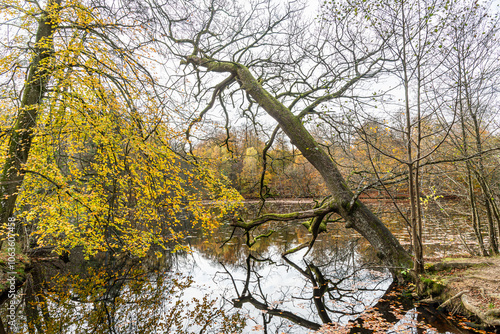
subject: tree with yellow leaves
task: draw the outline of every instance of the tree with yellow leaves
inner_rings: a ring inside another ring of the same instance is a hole
[[[157,98],[160,93],[149,70],[146,59],[153,50],[148,46],[141,23],[133,18],[127,18],[107,7],[92,6],[91,2],[54,0],[48,2],[43,10],[38,2],[3,1],[3,27],[8,30],[13,23],[18,31],[6,35],[2,52],[7,55],[1,62],[2,74],[2,106],[6,117],[2,119],[2,150],[8,153],[1,157],[0,163],[4,166],[1,178],[1,214],[3,224],[14,214],[21,220],[26,244],[55,247],[59,253],[81,245],[88,256],[102,250],[126,251],[142,257],[153,243],[163,246],[182,237],[183,231],[176,227],[186,218],[210,231],[215,223],[211,208],[216,208],[219,216],[236,206],[240,195],[230,189],[205,166],[173,152],[168,143],[179,136],[168,124],[171,114]],[[211,207],[200,205],[203,199],[211,200]],[[22,45],[34,46],[27,52],[23,51]],[[122,8],[122,15],[134,8]],[[36,26],[36,36],[31,33]]]

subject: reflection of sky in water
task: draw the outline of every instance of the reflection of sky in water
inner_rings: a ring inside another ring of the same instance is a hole
[[[406,333],[410,334],[417,333],[416,325],[418,316],[417,310],[415,308],[410,310],[409,310],[402,319],[395,324],[392,329],[387,332],[387,334]],[[433,331],[428,331],[429,332],[426,333],[431,334],[437,333]]]
[[[418,319],[418,313],[416,308],[413,308],[406,313],[403,318],[394,325],[391,330],[388,331],[387,334],[402,334],[400,333],[411,334],[418,333],[416,326]],[[429,328],[425,333],[428,334],[438,334],[438,332]],[[447,331],[442,334],[454,334],[451,332]]]
[[[363,269],[363,263],[373,258],[374,251],[365,244],[357,235],[334,224],[329,227],[329,232],[320,235],[310,253],[303,260],[304,250],[286,256],[299,268],[294,268],[281,257],[282,252],[310,239],[302,226],[294,222],[273,226],[276,231],[271,237],[261,239],[253,248],[259,259],[268,259],[264,262],[252,262],[252,270],[248,290],[254,298],[260,302],[267,302],[269,307],[291,312],[295,315],[318,324],[322,323],[312,298],[314,289],[310,279],[300,273],[307,270],[308,264],[314,264],[332,288],[335,284],[341,292],[333,290],[323,296],[324,304],[332,321],[345,324],[350,320],[357,318],[357,315],[343,315],[341,311],[359,313],[374,305],[384,293],[392,280],[387,271]],[[240,312],[248,317],[247,326],[242,333],[262,333],[263,312],[259,310],[249,303],[243,303],[241,309],[234,308],[232,302],[244,289],[247,273],[247,269],[245,261],[248,251],[241,236],[226,244],[223,250],[218,248],[232,233],[230,226],[224,226],[215,233],[215,238],[200,235],[193,230],[193,238],[189,239],[193,250],[190,254],[180,253],[175,254],[172,271],[165,274],[166,280],[165,287],[154,287],[153,291],[160,291],[161,300],[158,308],[138,308],[132,303],[121,304],[117,312],[117,318],[126,319],[133,323],[142,318],[160,314],[164,320],[178,298],[194,307],[192,302],[195,298],[199,300],[206,296],[214,300],[229,313]],[[294,324],[291,321],[274,316],[268,327],[268,333],[308,333],[313,331]],[[386,333],[417,333],[415,326],[417,315],[416,310],[410,310],[396,325],[390,324]],[[176,296],[168,295],[167,283],[175,272],[193,278],[192,286],[179,292]],[[73,303],[75,308],[87,314],[93,306],[92,303]],[[192,319],[187,319],[183,326],[196,333],[201,330],[192,324]],[[136,333],[138,330],[125,330],[119,333]],[[218,258],[227,260],[224,265],[218,262]],[[124,286],[121,292],[126,294],[128,287]],[[188,314],[188,310],[182,309],[182,315]],[[204,333],[218,333],[215,329]],[[171,329],[168,333],[175,333],[176,329]],[[429,329],[428,333],[438,333]],[[443,330],[439,333],[450,333]],[[163,333],[160,329],[155,333]],[[399,231],[393,227],[394,232]]]
[[[342,315],[340,311],[362,312],[375,304],[384,293],[392,280],[387,272],[376,271],[362,267],[362,258],[356,251],[354,242],[340,247],[332,247],[320,256],[310,254],[303,259],[304,250],[287,256],[296,267],[286,262],[281,256],[280,247],[271,245],[258,259],[269,259],[265,262],[251,262],[252,268],[248,290],[257,301],[267,303],[270,307],[290,312],[297,316],[317,324],[322,323],[312,298],[313,286],[310,279],[303,274],[309,268],[319,269],[330,286],[335,286],[342,290],[341,294],[334,290],[324,296],[324,302],[331,320],[343,324],[358,317],[357,315]],[[207,295],[228,313],[239,312],[246,316],[248,320],[243,333],[262,333],[263,314],[268,317],[269,313],[264,313],[249,303],[244,303],[241,309],[234,308],[232,302],[244,289],[248,271],[244,259],[236,264],[221,265],[213,256],[204,254],[196,250],[188,254],[177,254],[174,263],[173,272],[164,273],[166,279],[162,286],[155,286],[154,281],[149,293],[153,295],[158,293],[160,297],[158,307],[138,308],[134,301],[148,294],[143,289],[139,295],[128,296],[126,303],[120,304],[115,315],[116,321],[120,320],[119,333],[139,333],[134,324],[156,316],[165,320],[176,301],[180,299],[192,308],[194,299],[202,300]],[[416,333],[417,311],[413,309],[406,312],[397,324],[387,324],[387,333]],[[308,333],[313,331],[274,315],[267,328],[268,333]],[[168,287],[176,273],[180,273],[184,276],[191,276],[194,282],[192,286],[173,295],[168,295]],[[95,305],[94,303],[72,303],[77,313],[89,313]],[[192,318],[186,318],[181,326],[193,333],[199,333],[202,327],[196,327]],[[71,329],[65,333],[79,333],[88,326],[80,324],[79,330]],[[172,327],[169,331],[151,330],[156,333],[175,333],[179,330]],[[122,296],[126,295],[130,288],[125,285],[121,290]],[[183,308],[180,316],[186,316],[189,310]],[[211,329],[203,333],[218,333],[217,329]],[[426,333],[435,334],[439,332],[430,330]],[[120,327],[125,323],[133,324],[126,327]],[[307,262],[314,260],[315,267]],[[314,278],[318,279],[319,275],[316,271]],[[439,333],[452,333],[443,330]],[[213,321],[220,321],[219,317]]]
[[[261,302],[267,301],[269,306],[292,312],[296,315],[319,324],[322,323],[312,300],[313,288],[311,281],[304,276],[296,269],[286,263],[281,257],[277,247],[271,246],[260,258],[270,259],[273,263],[267,262],[263,263],[255,262],[248,289],[254,298]],[[331,295],[339,300],[331,300],[325,293],[325,306],[335,311],[356,312],[361,312],[366,308],[374,305],[383,294],[391,282],[388,273],[373,272],[367,269],[360,269],[356,254],[351,255],[321,267],[321,271],[325,278],[335,283],[340,282],[338,288],[342,289],[342,293],[331,291]],[[216,261],[206,257],[197,250],[184,257],[179,257],[176,266],[176,270],[186,275],[192,276],[194,282],[193,286],[183,291],[183,301],[189,301],[195,298],[201,299],[207,293],[213,298],[219,298],[226,301],[225,305],[229,310],[232,306],[228,301],[238,297],[234,286],[241,295],[248,274],[245,265],[232,266],[226,265],[225,267]],[[245,313],[249,320],[247,327],[244,332],[251,332],[253,327],[262,323],[262,312],[249,303],[245,303],[239,311]],[[285,320],[288,333],[304,333],[306,329],[297,325],[290,327],[293,323],[275,316],[268,326],[269,333],[274,333]],[[305,250],[287,256],[287,258],[306,271],[307,266],[302,257]],[[344,323],[357,317],[337,314],[330,312],[329,315],[332,321]],[[352,277],[342,281],[348,275]],[[332,259],[337,254],[331,254]],[[280,333],[285,330],[280,328]]]

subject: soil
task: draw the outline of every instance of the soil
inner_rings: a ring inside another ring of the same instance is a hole
[[[494,257],[454,258],[442,259],[442,261],[430,264],[424,278],[424,282],[428,289],[428,293],[433,292],[442,304],[441,305],[448,308],[450,311],[475,316],[482,324],[495,329],[500,330],[500,256]]]

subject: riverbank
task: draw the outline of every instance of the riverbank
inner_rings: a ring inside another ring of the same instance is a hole
[[[500,256],[495,257],[447,258],[435,263],[429,263],[425,274],[422,278],[426,288],[424,299],[420,302],[438,303],[440,308],[445,308],[453,314],[461,314],[475,321],[479,328],[485,328],[495,333],[500,333]]]

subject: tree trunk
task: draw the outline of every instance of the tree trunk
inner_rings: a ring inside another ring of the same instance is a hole
[[[480,124],[477,115],[476,110],[474,110],[469,89],[469,85],[467,80],[464,80],[465,93],[467,101],[467,105],[468,111],[472,119],[474,128],[474,137],[478,154],[478,167],[475,171],[477,180],[479,181],[485,197],[485,204],[487,212],[489,239],[490,250],[491,248],[491,254],[499,254],[498,243],[493,220],[492,205],[494,205],[492,195],[489,190],[485,176],[486,174],[483,162],[482,143]]]
[[[12,216],[15,206],[16,200],[24,179],[23,167],[27,162],[41,101],[47,88],[47,84],[49,80],[51,72],[49,60],[53,53],[52,41],[52,37],[56,27],[53,21],[53,16],[58,12],[62,0],[50,0],[47,5],[45,13],[44,11],[39,20],[39,24],[36,36],[33,59],[30,65],[17,118],[11,132],[7,156],[0,179],[0,218],[2,222],[7,222],[7,219]]]
[[[491,249],[491,254],[499,254],[497,240],[496,236],[495,227],[493,223],[493,217],[491,205],[489,198],[486,198],[485,203],[487,213],[488,223],[489,245],[490,251]],[[489,194],[485,194],[486,197]]]
[[[494,215],[495,218],[497,223],[497,235],[498,237],[497,242],[500,242],[500,214],[498,206],[496,201],[495,200],[494,194],[488,186],[489,192],[491,196],[491,202]],[[500,247],[500,245],[496,245],[499,247]]]
[[[474,191],[472,172],[473,167],[471,161],[467,160],[465,162],[467,173],[467,187],[469,195],[470,204],[472,215],[472,222],[474,231],[482,256],[487,256],[489,255],[485,247],[481,227],[481,221],[477,207],[476,198]],[[466,126],[465,113],[462,96],[463,83],[462,76],[462,59],[459,54],[457,54],[458,80],[458,89],[457,104],[459,108],[461,121],[462,144],[464,157],[469,155]],[[464,83],[468,83],[466,79]],[[468,93],[468,90],[464,91]]]
[[[479,154],[478,161],[478,167],[475,171],[477,180],[478,180],[483,192],[485,199],[485,204],[487,213],[488,225],[489,242],[489,246],[491,250],[491,254],[499,254],[498,243],[493,219],[494,215],[492,211],[494,206],[493,197],[488,186],[487,181],[485,177],[486,174],[483,162],[482,149],[482,141],[480,133],[480,129],[476,114],[472,110],[472,109],[469,103],[469,111],[474,124],[476,147]]]
[[[409,85],[410,79],[408,75],[407,47],[407,23],[405,13],[404,2],[401,2],[402,28],[402,49],[400,55],[403,74],[403,82],[405,97],[405,113],[406,129],[405,134],[407,143],[406,144],[407,155],[408,181],[410,205],[410,217],[411,235],[413,251],[413,272],[416,278],[417,288],[418,293],[420,293],[421,285],[418,278],[423,271],[423,256],[421,238],[419,231],[421,230],[419,227],[421,222],[419,206],[418,177],[418,156],[419,152],[417,149],[417,159],[414,159],[412,135],[413,124],[411,118],[410,106]],[[417,103],[420,103],[420,92],[418,89],[417,94]],[[418,87],[420,90],[420,76],[418,73]],[[417,63],[417,70],[420,71],[420,67]],[[416,122],[421,122],[419,117]],[[419,115],[420,117],[420,109],[418,109]]]
[[[482,256],[489,256],[484,245],[483,237],[481,229],[481,225],[480,218],[478,214],[475,196],[474,194],[472,180],[470,164],[469,162],[466,162],[467,166],[467,172],[468,188],[470,203],[472,214],[473,222],[473,226],[476,237]]]
[[[301,152],[306,159],[316,168],[323,178],[338,207],[338,212],[346,222],[346,227],[354,229],[367,239],[376,250],[379,258],[395,273],[397,269],[410,267],[412,263],[411,258],[398,241],[382,222],[363,204],[358,199],[352,203],[353,194],[331,158],[324,152],[304,126],[300,119],[262,87],[246,67],[240,64],[228,62],[221,62],[210,59],[201,58],[196,56],[189,56],[185,63],[190,63],[196,66],[201,66],[212,72],[226,72],[234,74],[243,89],[271,116],[278,122],[291,141]]]

